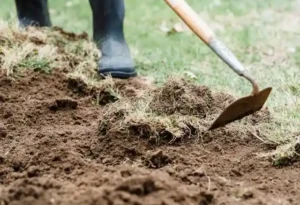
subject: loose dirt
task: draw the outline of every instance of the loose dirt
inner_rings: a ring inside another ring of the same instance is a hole
[[[261,126],[271,120],[269,112],[266,108],[252,116],[211,132],[206,131],[213,119],[235,98],[222,93],[214,93],[205,86],[199,86],[177,79],[169,79],[165,85],[158,88],[142,83],[140,78],[128,80],[114,80],[113,87],[117,92],[89,87],[79,80],[66,78],[63,73],[54,70],[52,74],[47,74],[32,72],[18,79],[1,75],[0,81],[0,204],[56,205],[135,204],[163,205],[176,204],[196,204],[200,205],[217,204],[299,204],[300,196],[300,165],[297,161],[290,166],[275,167],[269,159],[262,154],[272,151],[276,147],[262,139]]]

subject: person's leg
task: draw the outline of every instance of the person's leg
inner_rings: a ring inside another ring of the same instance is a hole
[[[96,42],[98,47],[101,51],[102,55],[99,64],[99,73],[105,76],[110,75],[115,78],[127,78],[136,76],[134,65],[127,43],[124,36],[123,29],[123,23],[125,15],[125,11],[124,0],[89,0],[93,14],[93,37]]]
[[[36,26],[47,27],[51,26],[51,22],[49,13],[48,8],[48,1],[46,0],[15,0],[16,7],[17,9],[17,13],[19,21],[22,26],[27,26],[32,25]]]

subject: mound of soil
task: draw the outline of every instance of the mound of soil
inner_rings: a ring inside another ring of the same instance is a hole
[[[214,119],[234,98],[225,94],[211,92],[207,87],[193,85],[181,80],[171,79],[163,86],[158,88],[142,84],[140,78],[113,81],[113,87],[119,95],[106,89],[89,87],[79,80],[69,79],[55,70],[51,75],[33,72],[19,79],[1,76],[0,80],[0,204],[28,205],[41,204],[58,205],[79,204],[83,205],[102,204],[202,204],[298,204],[300,193],[300,178],[299,163],[295,162],[292,166],[278,168],[260,154],[271,150],[259,138],[263,138],[260,132],[261,123],[267,123],[270,117],[267,109],[221,128],[208,133],[207,128]],[[99,99],[109,99],[100,102]]]

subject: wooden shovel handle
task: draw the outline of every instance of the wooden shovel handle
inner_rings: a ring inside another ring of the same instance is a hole
[[[188,26],[201,40],[205,43],[234,71],[239,75],[244,77],[252,83],[253,89],[252,94],[255,95],[259,93],[258,85],[256,81],[250,73],[249,71],[244,68],[244,67],[234,54],[219,40],[218,40],[213,32],[208,26],[198,15],[184,0],[164,0],[174,11]]]
[[[207,25],[198,15],[185,1],[186,0],[164,0],[177,14],[188,26],[202,41],[208,45],[214,37],[214,33],[213,32]]]

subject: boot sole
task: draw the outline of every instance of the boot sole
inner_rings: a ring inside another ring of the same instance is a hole
[[[127,79],[132,77],[136,77],[137,75],[136,71],[130,72],[126,71],[128,72],[124,71],[110,71],[112,70],[108,71],[110,70],[105,71],[101,70],[100,72],[99,70],[99,74],[105,76],[111,76],[113,78]]]

